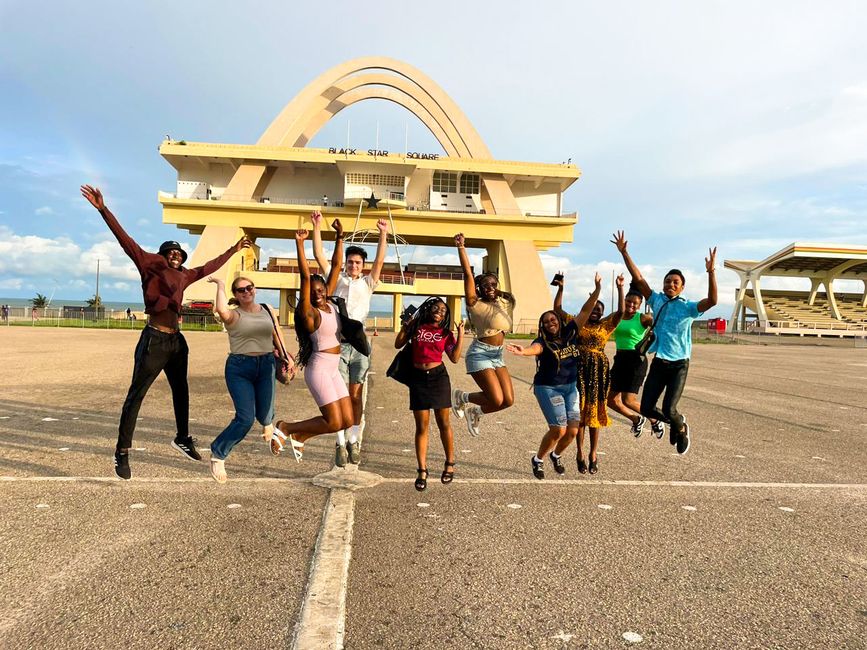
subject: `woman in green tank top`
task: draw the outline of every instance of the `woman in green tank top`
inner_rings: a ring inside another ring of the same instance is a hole
[[[640,406],[637,395],[647,373],[647,359],[642,357],[635,349],[654,320],[650,315],[638,313],[642,302],[642,295],[630,289],[625,299],[625,312],[613,335],[617,350],[611,370],[610,387],[607,400],[608,407],[626,417],[632,422],[632,432],[636,438],[641,435],[646,418],[639,413]],[[664,434],[664,426],[662,422],[651,420],[653,433],[660,439]]]

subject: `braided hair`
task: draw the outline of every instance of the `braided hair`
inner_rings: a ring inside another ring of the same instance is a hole
[[[314,351],[312,337],[311,339],[312,332],[307,331],[304,321],[304,314],[300,311],[301,303],[299,299],[294,311],[294,319],[296,334],[299,345],[298,353],[295,358],[295,363],[299,370],[303,367],[307,365]],[[311,274],[309,286],[312,292],[312,286],[315,281],[327,286],[325,279],[320,274]]]
[[[432,323],[432,315],[433,309],[438,303],[442,303],[445,307],[446,311],[445,316],[440,327],[445,332],[451,331],[451,313],[447,303],[440,297],[430,297],[423,302],[411,319],[409,328],[407,342],[413,341],[419,328],[423,325]]]
[[[562,348],[571,343],[574,333],[567,341],[563,337],[563,331],[568,321],[564,321],[554,310],[549,310],[542,313],[539,319],[538,326],[539,338],[545,348],[551,352],[557,363],[557,373],[559,373],[560,367],[560,357],[559,352]],[[543,325],[543,321],[547,314],[553,314],[558,320],[560,327],[556,335],[550,335]],[[536,355],[536,371],[539,371],[541,360],[541,355]]]
[[[499,278],[494,272],[485,272],[474,277],[474,282],[477,295],[481,295],[481,284],[483,280],[488,278],[492,279],[499,284]],[[497,297],[501,297],[508,301],[513,309],[516,304],[516,300],[513,294],[497,289]]]

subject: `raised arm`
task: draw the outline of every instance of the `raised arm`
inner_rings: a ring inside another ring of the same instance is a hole
[[[215,311],[222,322],[227,325],[235,323],[239,317],[235,310],[230,308],[227,301],[224,281],[216,277],[212,276],[207,278],[207,282],[216,284]]]
[[[323,219],[320,211],[316,210],[311,215],[311,220],[313,225],[312,238],[312,242],[314,258],[324,275],[327,264],[327,260],[323,248],[321,232],[322,223]]]
[[[709,249],[709,256],[705,258],[706,268],[708,275],[708,296],[698,302],[698,310],[703,313],[717,304],[717,285],[715,275],[715,268],[716,246],[712,249]]]
[[[335,246],[332,255],[330,270],[326,281],[327,293],[330,297],[336,288],[341,268],[341,262],[343,255],[343,245],[344,233],[342,225],[339,219],[335,219],[330,226],[335,230]]]
[[[463,233],[459,233],[454,236],[455,243],[458,251],[460,263],[463,271],[464,279],[465,297],[468,307],[474,306],[478,299],[475,289],[475,281],[466,251],[465,246],[465,238]]]
[[[244,235],[238,241],[219,256],[207,262],[203,265],[187,270],[185,274],[190,283],[194,282],[217,271],[236,253],[252,246],[252,242]]]
[[[605,319],[611,331],[615,329],[621,320],[625,309],[624,287],[625,281],[624,276],[621,274],[616,277],[616,285],[618,293],[618,300],[617,309]]]
[[[379,231],[379,238],[375,257],[370,275],[370,283],[373,288],[378,284],[386,254],[387,244],[388,222],[384,219],[377,220],[377,227]]]
[[[553,309],[561,320],[568,320],[569,316],[562,308],[562,303],[564,288],[564,278],[557,278],[555,282],[558,288],[554,298]]]
[[[652,292],[650,287],[642,275],[637,266],[631,258],[627,250],[627,242],[624,231],[617,231],[613,236],[612,242],[620,253],[636,287],[641,293],[645,299],[649,298]]]
[[[457,333],[455,346],[454,346],[451,351],[446,352],[448,357],[452,363],[458,363],[461,354],[464,334],[465,324],[464,320],[461,320],[457,325]]]
[[[126,232],[119,223],[111,211],[106,207],[102,193],[98,188],[88,185],[81,185],[80,190],[82,195],[100,214],[126,254],[131,258],[137,268],[141,268],[143,259],[146,254],[143,250]]]
[[[597,272],[594,277],[595,287],[594,291],[590,295],[590,296],[584,304],[579,312],[572,320],[579,329],[585,325],[592,311],[599,299],[601,292],[601,287],[602,279],[601,275]]]
[[[305,229],[300,229],[295,232],[296,252],[299,269],[300,281],[298,305],[306,315],[312,311],[312,304],[310,296],[310,272],[304,248],[304,242],[308,237],[309,232]]]

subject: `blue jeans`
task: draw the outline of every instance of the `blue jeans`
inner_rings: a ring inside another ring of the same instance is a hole
[[[258,356],[235,354],[229,354],[225,368],[226,383],[236,411],[235,417],[214,441],[211,445],[212,458],[225,459],[235,445],[243,439],[253,425],[254,417],[262,425],[270,424],[274,416],[275,376],[275,359],[272,353]]]
[[[553,386],[534,385],[533,390],[542,411],[549,426],[566,427],[569,421],[580,422],[580,409],[579,394],[575,382],[570,384]]]

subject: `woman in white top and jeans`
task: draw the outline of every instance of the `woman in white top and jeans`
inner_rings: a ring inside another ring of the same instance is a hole
[[[217,284],[215,311],[225,326],[229,336],[230,350],[225,367],[226,383],[236,411],[235,416],[231,422],[211,444],[211,473],[216,482],[223,483],[227,480],[224,462],[233,447],[244,438],[256,420],[269,430],[274,414],[275,374],[274,340],[275,330],[282,348],[285,349],[280,329],[273,326],[278,316],[270,306],[257,304],[255,287],[249,279],[242,277],[235,278],[231,286],[233,298],[227,303],[224,282],[217,278],[209,276],[208,281]],[[290,376],[294,369],[290,358]],[[238,308],[230,309],[229,304],[235,304]]]

